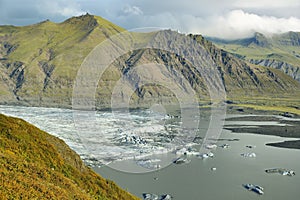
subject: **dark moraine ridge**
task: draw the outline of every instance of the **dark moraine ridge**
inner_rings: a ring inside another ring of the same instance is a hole
[[[224,127],[226,129],[231,131],[235,133],[249,133],[265,135],[270,135],[283,137],[294,138],[300,138],[300,121],[294,121],[282,119],[278,118],[274,116],[247,116],[245,117],[237,117],[226,119],[226,121],[274,121],[282,124],[286,124],[285,126],[263,125],[256,125],[252,127],[250,126],[232,125],[228,125]],[[276,147],[287,148],[300,149],[300,140],[295,140],[291,141],[286,141],[278,143],[271,143],[265,145],[267,145]]]
[[[268,143],[265,145],[271,146],[284,148],[299,149],[300,149],[300,140],[297,140],[293,141],[287,141],[276,143]]]

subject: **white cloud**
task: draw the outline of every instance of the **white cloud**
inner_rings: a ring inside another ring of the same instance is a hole
[[[298,0],[248,0],[239,0],[232,4],[236,7],[241,8],[276,8],[293,7],[298,6],[300,5],[300,1]]]
[[[216,37],[227,38],[233,39],[246,37],[251,35],[255,32],[260,32],[264,34],[268,35],[276,33],[281,33],[291,31],[300,31],[300,19],[295,17],[283,18],[278,18],[271,16],[261,16],[254,14],[248,13],[241,10],[235,10],[230,12],[226,15],[217,17],[209,18],[206,20],[209,24],[207,25],[203,24],[203,20],[199,20],[199,26],[191,31],[195,32],[199,31],[203,34]]]
[[[223,1],[217,0],[188,0],[184,1],[180,0],[103,0],[60,0],[56,1],[50,0],[0,0],[0,24],[10,24],[23,25],[35,23],[47,19],[57,22],[60,22],[72,16],[77,16],[88,12],[92,14],[101,16],[127,29],[146,27],[157,27],[177,29],[181,32],[188,33],[198,33],[210,36],[214,36],[226,38],[238,38],[250,36],[255,31],[269,34],[290,31],[300,31],[299,25],[300,15],[300,0],[227,0]]]
[[[79,15],[84,14],[84,12],[73,8],[60,8],[62,9],[58,9],[56,13],[66,17],[74,16],[78,16]]]
[[[123,13],[126,15],[143,15],[143,11],[137,6],[133,6],[127,5],[123,8]]]
[[[58,16],[69,17],[81,15],[85,13],[82,9],[81,11],[80,5],[74,1],[70,0],[52,1],[42,0],[37,4],[38,10],[44,14],[42,15]]]
[[[300,19],[295,17],[289,17],[287,18],[262,15],[246,12],[242,10],[233,10],[223,14],[210,16],[198,17],[194,15],[188,14],[176,15],[170,12],[160,13],[153,15],[142,15],[138,17],[133,15],[129,16],[122,16],[117,18],[117,23],[121,24],[130,29],[134,28],[151,27],[158,27],[176,29],[184,33],[191,33],[227,39],[238,39],[252,36],[255,32],[259,32],[268,35],[276,33],[281,33],[291,31],[296,31],[300,32]]]

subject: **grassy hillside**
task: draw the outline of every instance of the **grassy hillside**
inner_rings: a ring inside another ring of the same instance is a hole
[[[110,199],[121,200],[137,199],[121,189],[111,181],[104,179],[85,166],[77,154],[70,149],[63,141],[42,131],[30,124],[20,119],[5,116],[0,114],[0,199],[86,199],[101,199],[106,200]]]
[[[31,104],[48,106],[60,104],[62,106],[70,105],[72,86],[78,69],[83,60],[92,49],[103,40],[115,34],[125,30],[99,17],[86,14],[88,15],[71,18],[61,23],[54,23],[50,21],[46,21],[36,24],[24,27],[4,26],[0,26],[0,76],[2,83],[0,89],[0,100],[3,102],[16,102],[20,100],[25,104]]]
[[[180,56],[157,48],[145,49],[139,49],[126,53],[114,62],[104,73],[99,81],[95,93],[96,107],[101,108],[107,108],[111,106],[112,93],[121,77],[126,76],[133,87],[139,86],[131,97],[134,107],[150,106],[154,103],[173,104],[178,102],[173,90],[157,84],[142,84],[146,82],[157,83],[167,80],[182,91],[188,91],[189,86],[195,93],[199,100],[209,101],[209,94],[204,79],[204,74],[201,74],[197,68],[205,66],[207,69],[213,67],[220,72],[223,84],[226,91],[227,98],[243,103],[258,99],[266,99],[266,103],[272,98],[282,99],[282,102],[296,99],[300,99],[300,83],[276,69],[255,65],[241,59],[246,57],[242,55],[243,51],[239,49],[234,52],[230,53],[217,47],[200,35],[185,35],[166,30],[152,33],[135,33],[136,38],[146,43],[148,41],[157,42],[166,47],[171,44],[182,51]],[[125,30],[99,17],[90,15],[86,15],[78,17],[74,17],[58,24],[48,21],[24,27],[0,26],[0,104],[18,104],[30,106],[61,107],[71,107],[74,81],[81,64],[91,50],[101,42],[113,35]],[[253,47],[256,51],[266,52],[265,49],[272,48],[272,43],[263,35],[257,34],[255,38],[241,41],[237,41],[233,44],[229,43],[223,45],[246,45],[248,49]],[[184,55],[194,55],[193,52],[204,52],[202,56],[209,56],[217,66],[206,66],[207,62],[202,62],[203,66],[194,66],[185,59]],[[152,69],[144,70],[138,67],[150,63],[155,63],[160,65],[159,69]],[[297,45],[295,37],[293,40],[284,39],[280,40],[283,45]],[[190,44],[191,39],[199,44],[197,48]],[[121,91],[123,96],[128,95],[125,91]],[[98,74],[91,70],[90,74]],[[297,55],[298,50],[294,50]],[[187,97],[191,95],[181,95]]]
[[[259,33],[255,33],[253,37],[244,39],[236,40],[223,40],[215,38],[207,38],[212,41],[220,48],[232,53],[238,57],[248,61],[254,64],[256,64],[275,68],[281,70],[300,82],[300,33],[296,32],[289,32],[287,33],[274,35],[270,37],[265,36]]]

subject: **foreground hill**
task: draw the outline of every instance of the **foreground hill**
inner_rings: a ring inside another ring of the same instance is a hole
[[[202,66],[195,66],[184,59],[184,54],[189,55],[199,51],[206,52],[202,55],[213,61],[214,65],[204,67],[220,72],[227,98],[235,100],[243,100],[247,98],[262,98],[266,99],[275,98],[286,100],[291,98],[293,106],[300,95],[300,83],[278,70],[248,63],[225,51],[220,49],[200,35],[185,35],[166,30],[147,34],[142,34],[137,37],[142,41],[157,41],[165,46],[174,45],[179,49],[186,50],[181,56],[161,49],[149,48],[138,49],[126,53],[113,62],[96,85],[98,86],[95,91],[96,107],[101,108],[110,107],[113,90],[121,77],[127,76],[133,87],[137,87],[131,98],[135,107],[152,105],[152,102],[170,104],[176,103],[176,94],[168,88],[153,84],[143,84],[145,80],[154,83],[170,79],[170,75],[176,85],[184,91],[190,86],[196,93],[198,100],[209,99],[209,92],[203,78],[208,74],[201,74],[197,69]],[[57,24],[49,21],[45,21],[35,25],[22,27],[4,26],[0,27],[0,104],[17,104],[33,106],[60,107],[70,107],[72,103],[72,94],[76,75],[84,59],[92,49],[102,41],[125,30],[101,18],[87,14],[83,16],[71,18],[62,23]],[[157,63],[160,67],[157,71],[142,70],[138,67],[148,63]],[[199,47],[190,47],[188,41],[196,41]],[[97,74],[92,70],[89,74]],[[280,99],[279,104],[283,103]],[[123,96],[125,92],[121,91]]]
[[[106,200],[110,199],[121,200],[137,199],[121,189],[112,182],[101,177],[85,166],[77,154],[73,151],[61,140],[42,131],[30,124],[20,119],[5,116],[0,114],[0,199],[93,199],[101,199]]]
[[[300,32],[289,32],[287,33],[274,35],[270,37],[268,37],[260,33],[256,33],[253,37],[237,40],[225,40],[214,38],[207,38],[212,41],[219,47],[234,54],[238,57],[248,61],[254,64],[275,68],[281,70],[300,82]]]

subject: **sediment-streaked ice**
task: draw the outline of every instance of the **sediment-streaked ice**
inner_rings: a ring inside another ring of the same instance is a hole
[[[129,114],[120,112],[96,112],[91,116],[87,115],[90,113],[83,113],[82,118],[76,113],[79,120],[74,120],[74,114],[73,110],[54,108],[30,107],[0,106],[0,112],[7,115],[21,118],[33,124],[39,128],[51,134],[64,140],[72,149],[78,153],[85,162],[91,165],[97,165],[106,164],[118,160],[144,158],[137,161],[138,164],[151,168],[160,165],[152,160],[146,160],[146,157],[156,154],[161,154],[171,152],[181,147],[186,141],[182,142],[188,133],[180,133],[180,119],[174,120],[170,123],[167,121],[172,119],[168,116],[146,110],[134,111]]]

